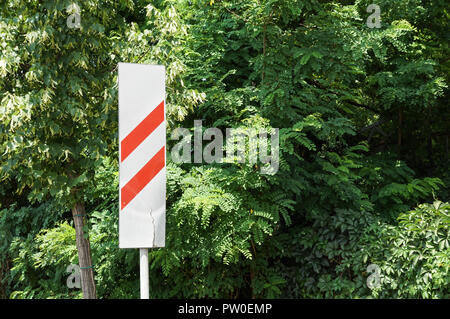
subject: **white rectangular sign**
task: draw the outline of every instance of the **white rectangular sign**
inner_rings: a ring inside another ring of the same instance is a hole
[[[165,109],[165,67],[158,65],[148,65],[125,63],[119,63],[119,248],[148,248],[165,246],[166,176],[166,132]]]

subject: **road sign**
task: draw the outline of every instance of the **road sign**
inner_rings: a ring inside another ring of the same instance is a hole
[[[119,248],[148,248],[165,246],[165,237],[166,161],[165,82],[165,70],[163,66],[125,63],[119,63],[119,225]]]

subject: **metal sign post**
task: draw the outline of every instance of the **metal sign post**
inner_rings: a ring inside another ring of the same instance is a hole
[[[166,132],[165,109],[165,70],[163,66],[125,63],[119,63],[119,200],[119,248],[140,248],[140,265],[141,299],[149,299],[148,248],[165,247],[166,175]]]
[[[148,259],[148,249],[146,248],[140,248],[140,291],[141,299],[149,299],[149,278]]]

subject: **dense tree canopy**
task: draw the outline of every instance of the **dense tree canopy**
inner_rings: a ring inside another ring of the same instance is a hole
[[[166,248],[151,250],[151,297],[241,298],[245,297],[330,298],[450,298],[450,290],[449,119],[449,9],[447,0],[377,0],[381,10],[381,28],[369,28],[366,23],[370,1],[280,0],[221,1],[217,0],[150,1],[144,0],[80,0],[80,28],[68,28],[67,19],[73,12],[72,0],[25,1],[9,0],[0,3],[0,296],[4,298],[80,298],[81,292],[66,288],[66,266],[79,263],[71,211],[76,203],[86,205],[85,232],[89,234],[98,297],[105,298],[136,298],[138,291],[138,252],[118,249],[117,62],[163,64],[166,68],[168,137],[176,127],[194,128],[194,120],[202,120],[203,128],[279,128],[280,166],[277,174],[265,175],[252,163],[205,164],[175,163],[168,158]],[[370,289],[366,282],[370,263],[380,266],[381,286]]]

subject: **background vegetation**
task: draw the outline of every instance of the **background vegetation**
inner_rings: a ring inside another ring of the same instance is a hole
[[[193,119],[203,119],[203,127],[280,127],[280,169],[276,175],[261,175],[256,164],[175,164],[168,159],[166,248],[150,251],[150,298],[277,298],[450,298],[449,118],[449,9],[447,0],[376,0],[381,9],[382,28],[369,29],[366,24],[368,1],[285,0],[205,1],[88,0],[80,2],[82,29],[71,29],[66,26],[68,0],[30,1],[7,0],[0,3],[0,298],[81,298],[80,290],[66,288],[67,265],[78,262],[71,208],[75,200],[85,202],[98,298],[138,298],[138,250],[118,250],[117,76],[116,67],[118,61],[165,64],[167,71],[168,134],[176,127],[193,127]],[[370,290],[366,285],[368,264],[378,264],[381,269],[381,287]]]

